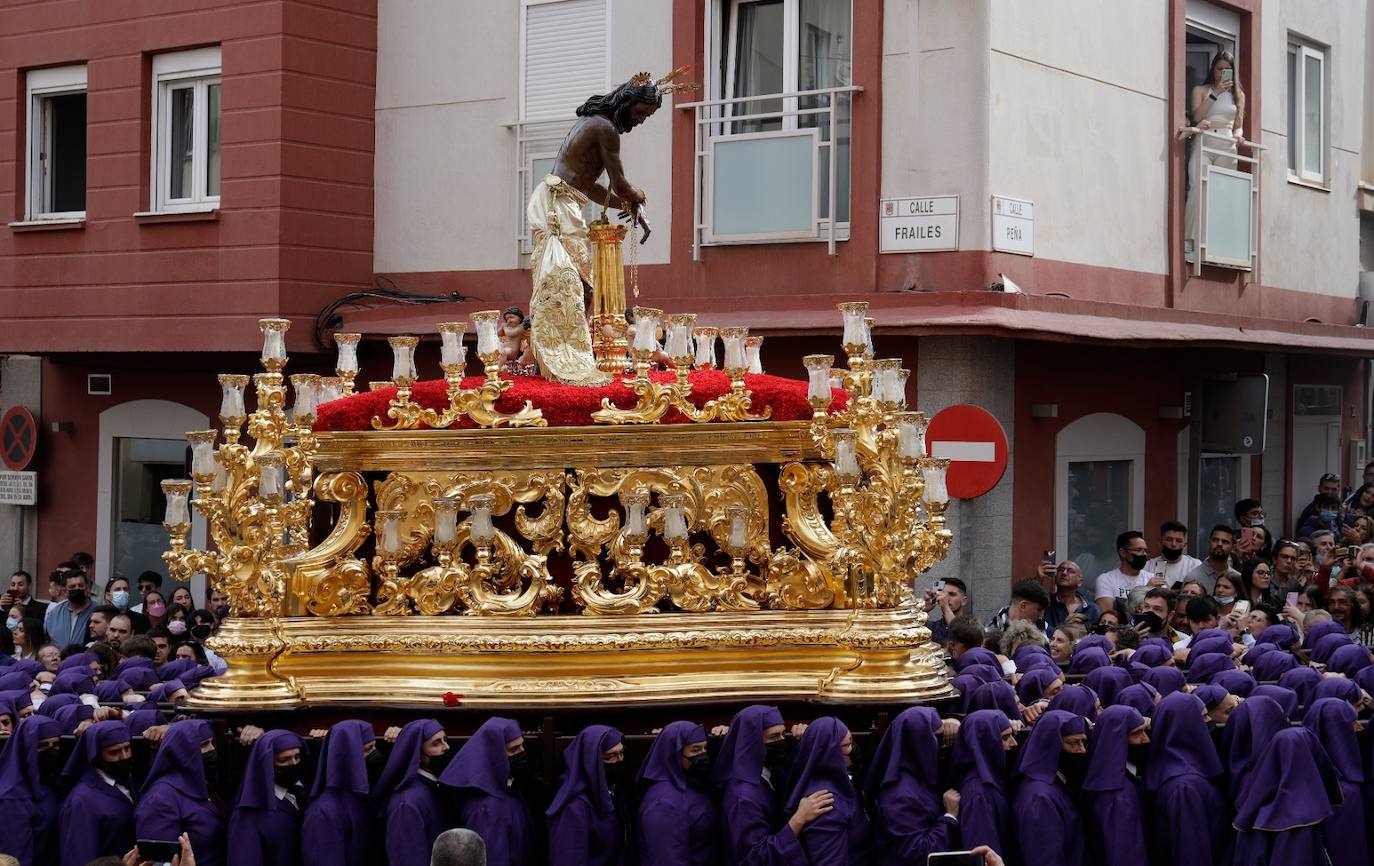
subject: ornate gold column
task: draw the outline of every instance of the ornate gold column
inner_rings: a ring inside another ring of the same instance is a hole
[[[627,325],[625,314],[624,266],[622,245],[629,228],[601,220],[590,223],[589,232],[593,250],[594,279],[590,325],[594,355],[599,371],[616,374],[624,371],[627,357]]]

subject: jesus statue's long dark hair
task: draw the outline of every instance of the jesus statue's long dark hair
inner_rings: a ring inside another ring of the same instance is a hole
[[[619,132],[625,133],[631,130],[628,116],[631,106],[637,102],[662,107],[663,96],[658,86],[653,83],[638,84],[631,80],[619,86],[609,94],[592,96],[577,109],[576,116],[581,117],[601,115],[610,118]]]

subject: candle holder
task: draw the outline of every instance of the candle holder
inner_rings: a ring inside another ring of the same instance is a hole
[[[732,559],[727,573],[723,568],[720,572],[738,580],[747,580],[746,558],[750,551],[748,528],[750,509],[748,505],[735,503],[725,507],[726,527],[725,539],[722,547]]]
[[[438,497],[431,500],[434,516],[434,527],[432,549],[436,561],[442,569],[448,569],[452,564],[454,551],[457,545],[457,517],[460,501],[452,497]]]
[[[214,445],[218,435],[216,430],[190,431],[185,435],[192,450],[192,478],[198,486],[203,487],[207,486],[213,482],[216,471],[216,465],[214,459]]]
[[[695,356],[694,365],[696,369],[714,369],[716,365],[716,355],[715,346],[719,332],[717,328],[711,327],[697,327],[692,330],[695,343]]]
[[[852,369],[855,360],[863,360],[869,348],[868,328],[865,323],[865,315],[870,305],[866,300],[836,304],[842,315],[843,332],[842,343]]]
[[[693,327],[696,318],[696,314],[673,314],[668,317],[667,337],[664,350],[673,363],[679,385],[686,387],[690,393],[689,377],[693,364],[694,357],[692,341]]]
[[[461,381],[466,372],[467,352],[463,339],[466,329],[466,322],[442,322],[436,326],[441,338],[441,357],[440,366],[444,373],[451,394],[456,383],[461,388]]]
[[[259,321],[259,326],[263,336],[263,347],[260,360],[264,369],[270,373],[280,373],[287,363],[287,355],[285,345],[285,335],[291,324],[289,320],[277,318],[268,318]]]
[[[244,391],[250,380],[249,375],[233,374],[219,374],[218,381],[222,390],[222,398],[219,419],[224,429],[225,442],[231,445],[236,443],[240,437],[242,427],[246,419]]]
[[[316,401],[317,405],[341,399],[345,396],[344,389],[344,380],[337,376],[326,376],[324,377],[317,377],[315,381],[317,390]]]
[[[761,362],[761,347],[765,339],[760,336],[750,336],[745,339],[745,350],[747,373],[759,375],[764,372]]]
[[[881,409],[888,411],[895,410],[899,405],[899,400],[893,398],[896,384],[896,376],[901,364],[900,359],[889,358],[872,361],[871,367],[873,378],[872,397]]]
[[[378,603],[374,612],[379,615],[408,615],[412,612],[407,591],[409,582],[400,577],[400,565],[404,550],[401,534],[406,513],[398,508],[375,511],[376,540],[374,562],[374,568],[380,580],[377,591]]]
[[[808,401],[813,411],[813,419],[822,419],[828,416],[833,397],[830,381],[830,372],[834,364],[834,355],[813,354],[803,357],[803,363],[808,373]]]
[[[477,354],[483,365],[485,375],[489,381],[499,381],[501,356],[498,332],[501,312],[494,310],[471,313],[471,317],[477,337]]]
[[[358,333],[334,333],[334,339],[337,349],[337,356],[335,372],[342,382],[342,395],[347,396],[354,394],[354,380],[360,370],[357,355],[357,348],[362,336]]]
[[[185,549],[188,534],[191,527],[191,521],[189,509],[189,498],[193,485],[192,480],[178,479],[167,479],[159,483],[166,500],[166,507],[163,526],[169,535],[172,553],[181,554]]]
[[[635,337],[631,352],[637,379],[646,381],[655,355],[659,350],[657,335],[663,310],[644,307],[635,307]]]
[[[374,392],[392,387],[392,382],[385,380],[369,380],[367,384],[369,392]]]
[[[315,374],[293,374],[290,378],[295,398],[292,414],[292,420],[298,430],[308,430],[312,428],[317,414],[317,404],[321,398],[321,378]]]

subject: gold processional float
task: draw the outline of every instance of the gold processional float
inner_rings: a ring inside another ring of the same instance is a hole
[[[371,430],[316,432],[316,409],[326,401],[377,398],[353,393],[359,335],[338,333],[338,378],[293,374],[294,408],[286,412],[286,319],[266,319],[255,411],[244,409],[247,375],[221,375],[223,442],[214,430],[191,432],[192,480],[166,480],[169,574],[181,582],[200,572],[229,597],[232,614],[209,645],[229,663],[228,672],[193,689],[189,706],[205,709],[283,708],[348,703],[436,705],[452,692],[467,706],[546,708],[646,702],[813,701],[837,704],[915,703],[952,697],[942,657],[913,598],[914,577],[945,557],[952,535],[944,526],[946,461],[925,456],[923,414],[904,410],[905,372],[896,359],[874,360],[866,302],[840,304],[848,369],[835,372],[831,355],[806,356],[811,420],[773,421],[744,384],[758,341],[741,328],[720,329],[730,389],[710,401],[691,401],[690,369],[714,368],[716,329],[694,327],[694,317],[639,308],[632,347],[634,407],[603,406],[590,426],[553,427],[529,402],[512,414],[495,406],[512,381],[501,378],[496,311],[472,314],[485,379],[465,389],[464,323],[438,325],[449,406],[441,411],[412,401],[417,337],[393,337],[393,382],[394,396]],[[592,309],[594,348],[601,370],[623,371],[627,349],[620,225],[592,224],[597,286]],[[677,379],[648,375],[661,325]],[[187,549],[191,507],[208,521],[211,550]],[[672,407],[691,423],[658,423]],[[832,376],[840,378],[846,392],[832,393]]]

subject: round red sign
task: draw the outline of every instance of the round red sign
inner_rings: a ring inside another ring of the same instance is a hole
[[[1004,473],[1008,462],[1008,443],[1004,429],[998,420],[984,409],[968,404],[958,404],[940,411],[929,422],[926,435],[929,456],[947,458],[951,460],[946,476],[948,493],[952,498],[969,499],[985,494],[995,487]]]
[[[0,459],[8,470],[22,471],[29,465],[35,454],[38,441],[37,425],[33,416],[27,408],[16,405],[6,412],[0,422]]]

